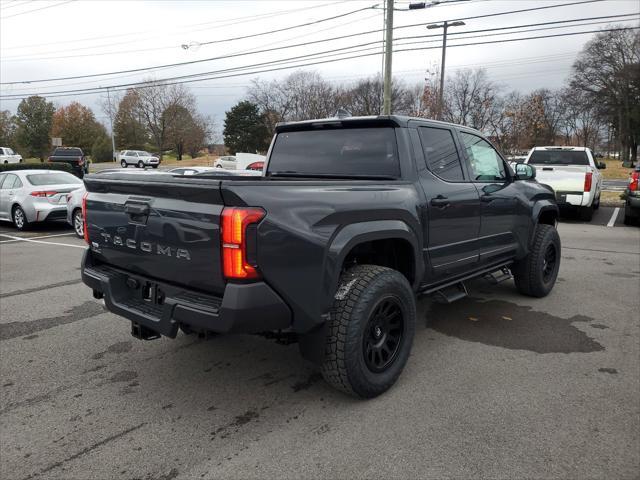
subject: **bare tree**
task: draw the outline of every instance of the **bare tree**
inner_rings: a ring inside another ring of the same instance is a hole
[[[470,126],[479,130],[483,130],[490,125],[492,116],[496,114],[495,107],[499,92],[499,87],[489,80],[484,69],[465,69],[459,71],[452,77],[448,77],[444,94],[443,118],[454,123]]]
[[[170,85],[150,80],[147,85],[133,90],[135,102],[135,109],[143,120],[157,148],[161,159],[168,140],[167,133],[180,121],[182,108],[190,112],[195,111],[195,99],[185,86],[180,84]]]

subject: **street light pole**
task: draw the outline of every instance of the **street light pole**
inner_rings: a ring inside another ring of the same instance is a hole
[[[443,28],[442,54],[441,65],[440,80],[438,100],[437,111],[437,119],[442,121],[443,106],[444,98],[443,100],[445,74],[446,56],[447,34],[449,26],[462,26],[466,24],[462,21],[457,21],[450,23],[446,21],[441,24],[432,24],[427,26],[427,29]]]
[[[394,0],[386,0],[386,21],[385,44],[385,53],[383,99],[383,115],[391,115],[391,90],[392,72],[393,24]]]

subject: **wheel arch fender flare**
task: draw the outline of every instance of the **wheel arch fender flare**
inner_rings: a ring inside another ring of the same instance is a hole
[[[326,291],[329,296],[325,301],[325,305],[331,306],[333,302],[333,296],[338,287],[342,266],[348,254],[359,244],[376,240],[391,240],[396,239],[406,241],[411,247],[413,255],[414,280],[412,286],[415,290],[419,284],[423,274],[424,268],[422,260],[422,251],[419,239],[412,228],[406,223],[400,220],[378,220],[352,223],[339,230],[329,245],[325,262],[325,285],[329,285]]]
[[[559,216],[559,209],[556,203],[546,199],[544,200],[539,200],[534,203],[532,210],[532,218],[534,229],[539,222],[541,216],[547,212],[552,212],[556,220]]]

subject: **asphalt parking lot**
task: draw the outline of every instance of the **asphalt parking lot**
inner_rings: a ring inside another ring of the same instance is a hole
[[[419,300],[419,323],[411,358],[398,384],[384,396],[365,402],[348,398],[325,385],[314,368],[300,359],[296,345],[283,346],[257,336],[229,336],[202,340],[181,334],[176,340],[137,341],[129,335],[129,322],[105,311],[79,279],[79,265],[85,244],[62,225],[46,225],[24,234],[0,223],[0,478],[11,480],[35,478],[86,479],[317,478],[638,478],[640,459],[640,228],[622,226],[622,212],[602,207],[590,225],[568,218],[558,226],[564,247],[560,275],[554,291],[545,300],[519,297],[511,280],[494,287],[481,280],[470,284],[471,297],[449,306]]]

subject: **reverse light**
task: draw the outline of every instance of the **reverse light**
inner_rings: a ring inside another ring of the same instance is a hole
[[[258,223],[265,215],[265,211],[260,208],[246,207],[226,207],[222,210],[221,217],[221,242],[223,273],[224,277],[228,279],[256,279],[260,276],[255,266],[250,263],[247,258],[247,227],[252,224]]]
[[[82,199],[82,205],[83,227],[83,233],[84,239],[87,244],[89,244],[89,240],[87,218],[87,202],[88,192],[85,192]]]
[[[33,191],[35,192],[31,192],[30,195],[36,197],[48,197],[56,195],[59,192],[55,191]]]
[[[628,187],[630,191],[636,191],[640,190],[640,172],[636,171],[635,171],[630,174],[629,183],[629,187]]]
[[[593,173],[591,172],[587,172],[585,175],[584,188],[584,192],[589,192],[591,189],[592,185],[592,181]]]

